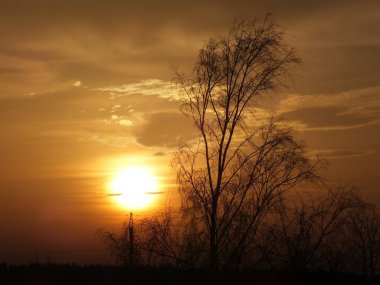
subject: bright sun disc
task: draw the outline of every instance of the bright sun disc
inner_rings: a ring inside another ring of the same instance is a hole
[[[155,198],[155,194],[158,188],[156,179],[150,172],[147,168],[141,167],[130,167],[122,170],[117,174],[110,184],[110,187],[112,191],[112,195],[116,200],[119,203],[123,206],[131,210],[136,209],[146,208]]]

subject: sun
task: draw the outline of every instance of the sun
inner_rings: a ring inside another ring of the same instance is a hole
[[[109,185],[112,192],[110,196],[111,196],[122,206],[130,210],[134,210],[147,208],[156,198],[157,195],[158,185],[156,178],[149,169],[145,167],[134,166],[125,168],[118,172]]]

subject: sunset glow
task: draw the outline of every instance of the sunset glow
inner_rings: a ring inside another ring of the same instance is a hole
[[[158,187],[157,181],[155,176],[151,172],[147,167],[134,166],[123,169],[117,173],[109,185],[109,189],[113,192],[109,195],[112,196],[118,204],[124,207],[129,210],[134,210],[147,208],[155,199]]]
[[[253,201],[267,195],[253,193],[245,194],[245,189],[270,190],[274,185],[289,186],[279,178],[285,178],[297,159],[304,157],[304,163],[316,161],[314,182],[324,181],[315,187],[301,184],[294,191],[309,191],[323,197],[319,188],[328,183],[353,186],[370,203],[377,203],[380,218],[380,16],[380,0],[300,1],[208,1],[146,1],[0,0],[0,135],[0,265],[0,285],[7,283],[2,280],[3,264],[26,264],[36,261],[64,264],[118,264],[117,256],[109,252],[110,245],[96,235],[100,228],[120,236],[129,224],[132,211],[137,245],[149,234],[144,224],[165,221],[165,228],[177,236],[170,237],[179,247],[170,261],[193,268],[199,268],[181,260],[185,255],[207,266],[213,248],[234,267],[236,262],[251,268],[242,258],[277,265],[283,258],[286,247],[276,243],[274,247],[255,249],[255,253],[267,253],[263,258],[241,250],[237,245],[259,246],[256,237],[244,233],[248,231],[264,233],[256,224],[246,221],[247,212],[254,213],[268,230],[279,205],[268,210],[268,218],[258,214],[254,208],[263,203]],[[232,37],[233,31],[240,31],[238,22],[253,34],[244,38]],[[229,225],[237,229],[237,222],[253,226],[225,234]],[[258,26],[249,30],[245,25],[263,24],[273,27],[268,31]],[[253,199],[242,206],[242,213],[235,210],[241,199]],[[273,239],[264,234],[257,239],[269,245]],[[343,226],[356,224],[339,215]],[[343,267],[349,254],[344,255],[336,266]],[[175,224],[179,221],[194,229],[182,229]],[[305,173],[306,168],[299,159],[299,173]],[[154,254],[138,253],[138,259]],[[215,258],[217,266],[223,266],[221,259]],[[222,250],[237,252],[231,257]],[[380,276],[380,259],[375,271]],[[333,265],[332,254],[325,261]],[[279,261],[268,260],[269,255],[277,257]],[[197,248],[187,248],[188,241]],[[289,214],[285,222],[294,221]],[[228,205],[228,199],[237,200]],[[188,233],[196,238],[184,237]],[[221,243],[212,246],[210,241]]]

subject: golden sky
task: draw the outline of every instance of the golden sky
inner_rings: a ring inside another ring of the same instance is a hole
[[[296,129],[310,151],[320,154],[331,162],[327,176],[335,182],[356,184],[370,199],[379,200],[380,138],[380,2],[367,0],[323,1],[280,0],[262,1],[159,1],[42,0],[36,1],[0,0],[0,226],[3,230],[0,239],[0,261],[25,262],[34,258],[69,261],[98,261],[105,254],[90,250],[102,247],[94,240],[94,233],[98,227],[117,228],[124,218],[125,210],[116,206],[107,194],[107,184],[122,167],[139,164],[150,167],[158,178],[163,192],[173,189],[174,174],[169,164],[178,143],[191,141],[195,136],[191,129],[191,122],[179,112],[176,91],[170,83],[175,71],[190,71],[198,51],[209,38],[224,34],[236,18],[263,18],[266,12],[273,12],[277,22],[285,28],[289,43],[294,46],[303,61],[288,89],[271,94],[259,107],[264,115],[282,118]],[[25,252],[68,250],[65,254],[31,255]],[[69,254],[71,249],[88,250],[80,254]]]

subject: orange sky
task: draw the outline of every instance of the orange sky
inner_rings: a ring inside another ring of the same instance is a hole
[[[262,115],[280,117],[296,129],[310,152],[319,153],[330,161],[328,175],[331,181],[358,185],[366,196],[379,201],[380,127],[380,26],[380,1],[279,1],[125,1],[76,0],[56,1],[0,0],[0,216],[0,261],[25,262],[37,259],[44,261],[106,262],[103,251],[91,251],[103,247],[94,238],[95,229],[102,227],[117,229],[126,212],[107,196],[107,185],[116,172],[127,165],[142,164],[152,168],[166,191],[173,189],[174,174],[170,167],[172,155],[179,142],[190,142],[195,136],[191,129],[191,122],[179,112],[175,89],[169,84],[176,70],[189,71],[203,43],[210,38],[225,33],[235,18],[264,17],[265,13],[272,11],[277,22],[285,28],[289,43],[295,47],[304,63],[296,70],[294,81],[289,83],[289,89],[270,94],[259,106]],[[153,209],[161,205],[158,198]],[[74,254],[70,250],[84,250]]]

